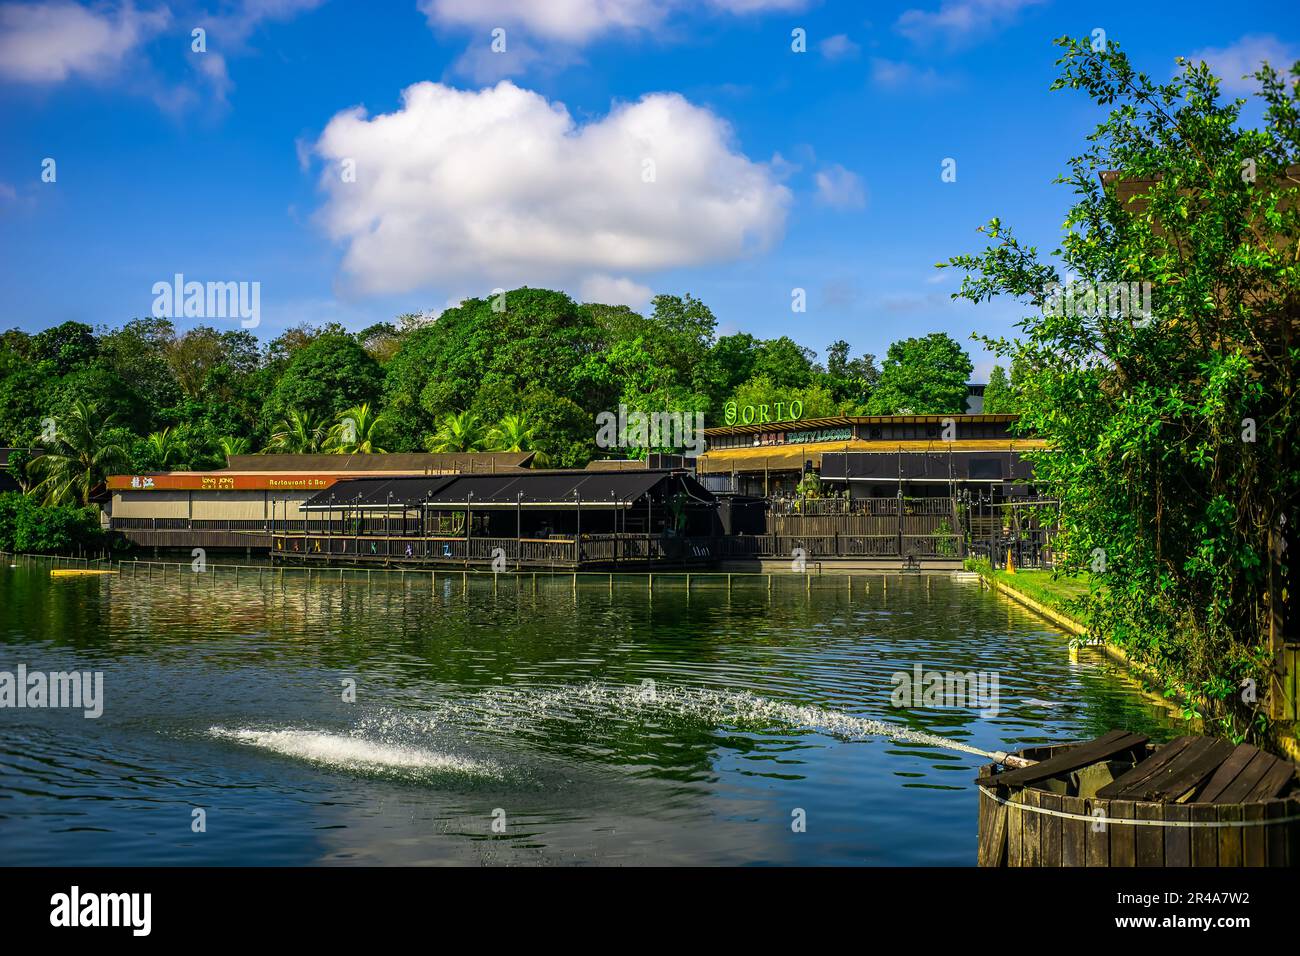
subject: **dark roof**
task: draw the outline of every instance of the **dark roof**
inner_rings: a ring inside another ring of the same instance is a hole
[[[402,472],[417,474],[457,472],[490,473],[497,471],[513,472],[528,466],[535,452],[412,453],[336,454],[261,454],[228,456],[227,466],[230,471],[262,472],[277,471],[297,472],[382,471],[391,473]]]
[[[416,507],[425,502],[432,506],[466,506],[467,502],[475,508],[530,506],[573,506],[580,502],[583,507],[622,505],[636,500],[670,480],[685,485],[684,489],[693,496],[712,503],[714,497],[687,474],[666,470],[642,470],[635,472],[591,472],[571,470],[543,472],[529,471],[495,475],[462,475],[435,477],[370,478],[344,479],[303,503],[301,508],[322,510],[347,504],[375,507],[388,505]]]

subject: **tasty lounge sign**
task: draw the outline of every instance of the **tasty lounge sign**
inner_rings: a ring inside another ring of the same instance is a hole
[[[797,421],[803,418],[803,404],[800,399],[788,402],[782,401],[766,404],[738,406],[737,402],[727,402],[724,408],[724,420],[727,425],[748,424],[762,424],[786,421]]]

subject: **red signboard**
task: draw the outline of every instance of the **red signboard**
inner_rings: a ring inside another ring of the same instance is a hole
[[[317,491],[331,487],[343,476],[295,474],[242,474],[190,472],[147,475],[115,475],[107,477],[107,488],[111,491],[139,491],[172,490],[288,491],[295,490]]]

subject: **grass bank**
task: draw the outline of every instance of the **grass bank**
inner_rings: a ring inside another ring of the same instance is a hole
[[[1077,605],[1078,600],[1088,594],[1091,586],[1087,575],[1054,577],[1053,572],[1038,570],[1022,570],[1012,573],[990,566],[987,561],[972,559],[966,562],[966,568],[982,575],[986,580],[1042,613],[1048,611],[1047,617],[1059,623],[1061,617],[1075,626],[1066,629],[1080,635],[1088,625],[1087,616]]]

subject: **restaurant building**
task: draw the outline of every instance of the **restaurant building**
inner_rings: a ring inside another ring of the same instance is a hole
[[[1003,500],[1032,494],[1032,469],[1022,454],[1046,448],[1046,442],[1013,434],[1018,416],[1001,414],[858,416],[796,420],[744,422],[744,417],[761,417],[761,411],[752,416],[738,415],[737,423],[705,430],[706,450],[696,462],[701,483],[716,493],[735,493],[771,498],[794,497],[804,475],[815,474],[820,480],[820,495],[854,499],[890,497],[952,497],[962,490]]]
[[[109,476],[105,485],[109,500],[104,504],[109,526],[139,546],[165,548],[271,548],[271,529],[302,530],[306,516],[300,508],[304,501],[344,480],[356,477],[438,476],[464,474],[506,474],[527,471],[534,454],[530,452],[483,452],[460,454],[257,455],[229,456],[226,469]]]

